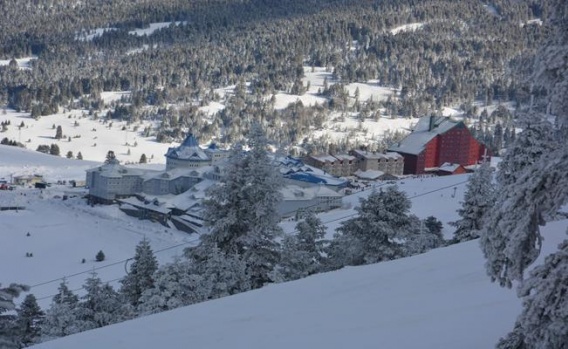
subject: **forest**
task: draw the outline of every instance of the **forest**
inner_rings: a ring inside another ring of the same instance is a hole
[[[519,105],[528,103],[530,94],[542,93],[531,89],[519,76],[531,60],[544,31],[538,20],[548,14],[550,1],[500,0],[494,2],[433,0],[338,1],[199,0],[190,2],[179,0],[139,0],[124,2],[100,0],[81,2],[66,0],[37,0],[32,3],[9,1],[0,3],[0,59],[11,61],[0,68],[0,105],[29,113],[35,118],[54,113],[64,108],[82,108],[95,115],[104,107],[100,95],[104,91],[131,91],[131,95],[103,117],[133,121],[157,120],[156,129],[146,131],[146,135],[155,135],[158,141],[179,140],[188,129],[206,138],[229,144],[242,137],[254,122],[261,122],[269,130],[269,137],[278,145],[301,144],[313,129],[319,129],[331,113],[359,115],[361,119],[386,117],[417,117],[438,111],[445,106],[460,106],[469,117],[477,114],[473,103],[513,102]],[[317,106],[305,106],[297,102],[282,110],[275,110],[271,97],[277,92],[301,94],[307,89],[302,82],[305,67],[325,67],[334,77],[319,93],[327,102]],[[360,100],[344,91],[345,83],[370,81],[397,89],[397,95],[385,101]],[[221,101],[226,107],[210,119],[198,107],[221,99],[214,89],[235,85],[235,91]],[[313,151],[342,150],[346,145],[311,144]],[[421,25],[418,30],[394,32],[393,28],[414,23]],[[15,58],[34,57],[26,69],[19,68]],[[164,22],[161,28],[141,36],[139,29]]]

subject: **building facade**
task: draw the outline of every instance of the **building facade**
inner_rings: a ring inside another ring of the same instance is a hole
[[[430,116],[420,118],[413,131],[399,143],[392,146],[389,150],[401,154],[404,158],[404,174],[422,174],[435,171],[445,163],[458,164],[464,167],[477,164],[487,152],[486,147],[475,139],[468,129],[463,120],[451,117],[442,117]]]
[[[166,171],[168,171],[180,168],[186,169],[191,168],[195,168],[214,165],[228,156],[229,152],[225,150],[220,149],[213,143],[206,148],[201,148],[196,137],[190,133],[179,147],[170,147],[165,155],[166,159]]]
[[[353,150],[349,153],[356,158],[357,165],[357,169],[363,171],[380,171],[384,173],[397,176],[403,174],[404,166],[404,157],[397,153],[393,152],[372,152],[361,150]]]
[[[404,166],[404,157],[397,153],[393,152],[379,153],[381,152],[371,152],[360,150],[352,150],[347,154],[343,154],[311,156],[304,158],[306,164],[316,167],[334,176],[341,177],[353,176],[357,171],[381,171],[393,175],[402,175]]]

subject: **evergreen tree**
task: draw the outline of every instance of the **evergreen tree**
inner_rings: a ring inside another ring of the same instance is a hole
[[[20,342],[25,346],[29,346],[39,341],[41,334],[41,325],[46,314],[41,309],[37,303],[36,297],[32,294],[27,295],[17,311],[17,324],[19,331]]]
[[[81,152],[78,152],[76,158],[76,159],[81,160],[83,160],[83,157]]]
[[[309,212],[305,219],[299,222],[296,226],[296,234],[292,235],[286,235],[282,242],[282,255],[277,272],[283,281],[294,280],[302,278],[322,271],[324,263],[324,238],[326,229],[319,218],[317,218],[313,212]]]
[[[79,300],[78,296],[73,293],[67,286],[65,279],[60,285],[58,289],[58,293],[54,296],[53,301],[56,304],[68,303],[74,306],[75,304],[76,306],[79,301]]]
[[[56,144],[51,144],[49,152],[50,155],[59,156],[60,156],[60,149],[58,145]]]
[[[80,332],[109,325],[117,322],[121,320],[118,313],[122,306],[117,292],[109,284],[103,284],[97,274],[93,272],[89,278],[85,282],[83,287],[87,293],[82,298],[76,309],[77,319],[77,326]]]
[[[106,257],[103,251],[101,250],[96,254],[95,259],[97,262],[101,262],[105,260]]]
[[[233,253],[226,253],[216,247],[214,247],[208,250],[208,254],[206,258],[198,254],[193,254],[190,258],[195,269],[195,273],[203,277],[203,284],[201,292],[209,292],[208,299],[213,299],[227,296],[250,290],[255,280],[248,273],[253,270],[248,262],[240,255]]]
[[[529,278],[524,281],[524,271],[540,255],[543,238],[538,227],[557,217],[558,210],[568,202],[568,145],[565,140],[568,135],[568,106],[566,97],[568,92],[568,3],[558,0],[550,10],[547,22],[550,35],[537,55],[531,82],[546,91],[547,114],[542,115],[541,119],[550,118],[549,112],[555,115],[555,138],[550,143],[554,145],[518,173],[513,182],[503,181],[495,208],[488,218],[481,235],[481,247],[487,260],[486,269],[493,281],[498,281],[503,286],[511,287],[514,280],[520,281],[519,294],[524,300],[524,309],[513,331],[499,343],[499,348],[511,347],[522,348],[544,348],[565,349],[568,336],[566,292],[568,260],[567,255],[568,241],[559,244],[559,250],[546,258],[544,265],[538,266],[529,274]]]
[[[73,292],[69,290],[64,280],[60,285],[58,294],[54,296],[53,301],[50,307],[46,312],[46,316],[41,327],[42,336],[42,340],[48,340],[57,338],[80,332],[80,327],[78,323],[77,307],[79,302],[78,298]]]
[[[479,230],[482,228],[483,220],[487,212],[493,207],[495,200],[495,189],[492,183],[492,170],[488,162],[484,162],[470,177],[467,184],[467,188],[464,197],[464,201],[461,208],[457,210],[458,214],[461,218],[457,221],[450,224],[458,228],[454,233],[453,242],[460,242],[468,241],[479,237]]]
[[[63,138],[62,128],[59,124],[56,129],[55,139],[59,140],[59,139]]]
[[[413,222],[410,229],[404,238],[404,255],[409,256],[426,252],[432,249],[437,248],[443,245],[444,241],[441,231],[441,222],[432,216],[423,222],[417,217],[410,214],[410,218]],[[428,224],[430,224],[430,229],[428,225]]]
[[[205,287],[205,275],[199,275],[193,266],[189,261],[176,260],[175,262],[166,265],[157,270],[153,287],[144,291],[140,299],[138,310],[139,314],[151,314],[174,309],[203,301],[209,298],[211,292],[210,288]]]
[[[145,154],[142,154],[140,158],[139,163],[144,164],[142,163],[147,163],[147,158]]]
[[[442,231],[443,225],[443,223],[435,217],[433,216],[428,216],[424,221],[424,225],[428,232],[439,237],[441,239],[443,239]]]
[[[129,272],[121,281],[122,287],[121,285],[120,293],[124,294],[127,300],[134,306],[138,305],[143,292],[153,287],[154,283],[154,274],[158,268],[158,263],[155,257],[148,240],[144,238],[136,247],[136,251]]]
[[[50,152],[50,146],[48,145],[38,145],[36,151],[41,152],[47,154],[51,153]]]
[[[563,348],[567,345],[568,329],[568,239],[559,245],[558,251],[546,257],[545,263],[531,271],[529,276],[521,286],[519,292],[520,296],[523,297],[523,311],[517,322],[515,331],[498,347],[505,348],[512,340],[521,336],[523,344],[526,348]]]
[[[224,254],[236,254],[242,257],[248,267],[248,273],[254,288],[260,287],[271,280],[269,274],[279,260],[279,248],[275,238],[281,235],[281,229],[278,225],[279,217],[276,207],[281,198],[279,190],[282,182],[281,176],[270,162],[267,152],[267,140],[259,126],[254,126],[249,137],[250,151],[244,153],[238,145],[233,149],[231,158],[219,185],[212,190],[209,200],[205,201],[206,210],[205,215],[206,221],[211,229],[210,233],[203,236],[202,241],[206,246],[217,246]]]
[[[114,164],[118,163],[118,161],[115,155],[114,151],[108,151],[105,160],[105,164]]]
[[[330,258],[339,262],[332,263],[337,266],[369,264],[399,258],[404,256],[403,240],[411,233],[412,229],[416,229],[416,222],[409,214],[411,204],[405,193],[398,190],[397,186],[390,186],[386,190],[374,191],[365,199],[361,199],[360,206],[356,208],[357,216],[341,223],[335,238],[330,247]]]
[[[71,159],[73,158],[73,153],[72,151],[68,151],[66,155],[66,158]]]
[[[19,348],[19,342],[20,332],[16,322],[16,318],[12,315],[1,315],[8,311],[12,311],[16,309],[14,302],[14,299],[18,297],[22,292],[29,290],[29,287],[21,284],[12,284],[5,288],[0,288],[0,348],[4,349]]]
[[[552,125],[546,120],[540,120],[541,117],[537,114],[532,113],[525,116],[525,126],[522,132],[518,134],[514,142],[507,148],[506,152],[498,166],[499,171],[497,172],[496,177],[499,185],[503,186],[510,185],[515,182],[524,169],[532,165],[545,154],[558,148],[557,142],[554,137],[554,130]]]

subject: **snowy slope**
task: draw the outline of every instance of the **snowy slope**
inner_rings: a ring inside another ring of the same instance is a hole
[[[38,174],[43,175],[46,180],[51,181],[55,181],[63,179],[68,180],[72,179],[79,180],[84,180],[86,175],[85,171],[100,164],[96,162],[75,160],[45,154],[27,149],[12,146],[0,145],[0,178],[10,179],[10,175],[25,175]]]
[[[476,240],[413,257],[372,265],[348,268],[335,272],[318,275],[294,282],[270,286],[259,290],[183,308],[44,343],[33,348],[75,349],[122,348],[229,348],[375,348],[387,349],[420,348],[492,348],[498,339],[510,330],[522,307],[513,290],[503,289],[489,282],[483,267],[484,261]],[[564,236],[567,220],[550,224],[542,231],[546,237],[544,252],[550,252]]]
[[[21,282],[32,286],[32,290],[44,308],[48,305],[64,275],[71,289],[81,292],[80,288],[94,267],[103,281],[115,280],[124,276],[124,260],[133,256],[135,245],[144,237],[148,238],[155,251],[181,244],[180,246],[156,254],[161,263],[171,262],[173,256],[181,254],[184,248],[196,242],[199,237],[163,227],[159,224],[139,220],[125,215],[114,206],[88,206],[84,199],[76,198],[66,201],[57,198],[70,189],[62,186],[55,186],[43,191],[34,189],[26,190],[19,189],[12,192],[0,192],[0,204],[11,206],[25,206],[27,210],[16,212],[12,211],[0,212],[0,265],[9,265],[17,260],[19,268],[8,268],[0,273],[0,283]],[[423,219],[432,214],[445,223],[444,233],[451,238],[452,231],[446,223],[458,219],[455,209],[463,197],[467,175],[446,177],[409,179],[397,184],[412,198],[413,206],[412,211]],[[84,176],[81,168],[56,172],[68,163],[82,165],[82,161],[65,159],[10,147],[0,148],[0,154],[13,161],[15,169],[18,163],[14,154],[21,154],[20,160],[26,163],[37,157],[38,168],[48,173],[53,170],[53,176],[76,172]],[[320,218],[327,225],[327,237],[331,238],[342,221],[353,216],[360,199],[369,195],[371,188],[343,198],[344,208],[320,214]],[[97,263],[92,259],[100,249],[108,256],[105,262]],[[280,224],[286,232],[293,232],[296,221],[285,221]],[[27,251],[34,254],[33,258],[26,258]],[[80,263],[84,257],[87,263]],[[30,237],[25,236],[27,232],[31,233]],[[0,174],[4,166],[0,166]]]

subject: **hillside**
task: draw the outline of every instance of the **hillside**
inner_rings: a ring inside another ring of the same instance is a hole
[[[161,264],[171,262],[173,256],[181,254],[184,248],[196,242],[199,236],[188,234],[147,221],[142,221],[125,215],[114,206],[89,206],[81,197],[82,191],[72,192],[68,187],[55,185],[45,190],[31,189],[19,189],[9,192],[0,192],[0,204],[26,207],[25,211],[10,211],[0,212],[0,265],[9,265],[16,261],[19,268],[8,268],[0,274],[0,283],[20,282],[33,286],[31,291],[38,298],[42,307],[48,306],[64,276],[72,289],[82,293],[81,286],[92,271],[96,271],[103,281],[116,285],[118,279],[124,276],[125,260],[133,255],[135,245],[144,237],[149,240]],[[444,234],[449,238],[454,230],[446,223],[457,219],[456,207],[463,198],[467,174],[448,177],[407,179],[396,184],[410,196],[413,205],[412,212],[422,218],[433,215],[445,224]],[[84,179],[85,170],[99,163],[66,159],[14,147],[0,146],[0,178],[9,176],[14,170],[45,174],[47,180],[68,179]],[[319,214],[327,229],[327,234],[330,239],[341,222],[353,216],[360,199],[366,197],[372,190],[368,189],[343,198],[343,208]],[[287,220],[280,223],[285,232],[292,232],[297,221]],[[108,257],[103,263],[94,262],[94,256],[101,249]],[[60,198],[66,193],[79,196],[65,201]],[[389,183],[381,183],[377,187],[392,185]],[[28,252],[34,254],[32,258],[25,257]]]
[[[516,297],[514,290],[503,289],[489,281],[484,269],[484,261],[476,240],[409,258],[367,266],[346,268],[339,271],[313,276],[302,280],[266,287],[262,289],[195,305],[67,337],[32,347],[37,349],[114,348],[180,348],[185,347],[208,348],[329,348],[467,348],[476,349],[493,347],[499,337],[509,331],[521,309],[520,301]],[[543,256],[552,251],[563,237],[568,221],[550,223],[543,230],[545,240]]]

